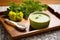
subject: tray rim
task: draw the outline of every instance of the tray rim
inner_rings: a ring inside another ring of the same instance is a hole
[[[31,36],[37,34],[45,33],[45,32],[54,31],[54,30],[59,30],[60,29],[60,26],[52,27],[53,28],[39,29],[39,30],[31,33],[31,32],[27,34],[21,35],[20,36],[13,37],[9,34],[13,39],[17,39],[18,38],[28,37],[28,36]],[[55,12],[54,11],[52,8],[50,8],[49,6],[48,7],[49,8],[48,11],[49,11],[54,14],[53,15],[55,15],[58,18],[60,19],[60,16],[59,16],[60,14],[57,13]],[[4,13],[5,11],[3,13]],[[0,12],[1,13],[1,12]],[[5,28],[6,29],[6,28]],[[7,30],[6,31],[7,31]],[[41,31],[42,30],[42,31]],[[29,35],[30,34],[30,35]]]
[[[27,37],[39,34],[45,33],[51,31],[59,30],[60,29],[60,25],[58,26],[57,26],[50,28],[39,29],[37,30],[31,31],[26,34],[21,35],[17,36],[14,36],[12,37],[13,36],[8,33],[10,36],[11,37],[13,38],[14,39]],[[6,28],[4,27],[7,32],[8,32]],[[4,25],[3,24],[3,26],[4,26]]]

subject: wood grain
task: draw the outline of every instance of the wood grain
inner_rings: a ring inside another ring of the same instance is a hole
[[[5,6],[9,5],[9,2],[13,2],[17,4],[19,4],[23,1],[21,0],[0,0],[0,6]],[[60,0],[38,0],[45,4],[60,4]],[[35,1],[36,1],[37,0],[35,0]]]
[[[29,31],[25,31],[23,32],[16,30],[13,26],[6,24],[4,18],[0,16],[0,20],[2,23],[4,27],[13,39],[19,39],[17,38],[27,37],[33,35],[42,33],[55,30],[58,29],[60,29],[60,19],[54,15],[50,12],[48,11],[43,12],[46,13],[50,16],[50,23],[48,28],[41,29]],[[29,21],[25,21],[25,23],[27,22]],[[23,22],[24,24],[24,21]],[[30,27],[30,26],[29,25],[29,27]],[[28,28],[28,30],[29,30],[29,29]]]

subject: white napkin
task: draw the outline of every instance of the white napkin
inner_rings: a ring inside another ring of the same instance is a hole
[[[13,24],[17,27],[22,30],[25,30],[26,28],[24,25],[20,24],[17,23],[8,19],[5,19],[6,22],[9,22]]]

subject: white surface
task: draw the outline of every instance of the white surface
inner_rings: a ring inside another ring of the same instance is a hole
[[[54,11],[59,13],[60,15],[60,4],[53,4],[55,5],[52,4],[50,5],[49,5],[53,10],[54,8]]]
[[[8,10],[6,9],[9,8],[9,6],[0,6],[0,12]]]

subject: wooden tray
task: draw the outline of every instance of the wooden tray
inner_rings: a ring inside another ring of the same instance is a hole
[[[56,30],[60,29],[60,14],[54,12],[54,10],[49,7],[48,6],[48,10],[44,12],[47,13],[49,15],[51,20],[48,28],[39,29],[37,30],[33,30],[31,28],[30,28],[26,30],[28,31],[22,32],[17,30],[12,26],[7,24],[4,19],[2,14],[1,16],[0,14],[0,20],[2,23],[4,27],[9,34],[13,39],[17,39],[30,36],[43,33],[46,32]],[[23,21],[24,23],[28,23],[30,21],[24,20]],[[3,13],[5,12],[0,12]],[[30,29],[31,29],[32,30],[28,30]]]

